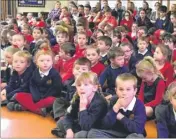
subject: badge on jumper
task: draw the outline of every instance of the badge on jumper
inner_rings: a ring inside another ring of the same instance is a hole
[[[52,80],[48,80],[47,82],[48,86],[50,84],[52,84]]]

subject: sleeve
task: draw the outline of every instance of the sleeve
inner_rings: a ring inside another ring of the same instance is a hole
[[[145,130],[146,114],[144,105],[142,103],[141,101],[139,104],[138,103],[134,112],[134,118],[132,119],[126,118],[128,117],[123,117],[120,121],[129,132],[132,133],[143,134]]]
[[[164,76],[166,79],[166,86],[167,86],[175,79],[173,78],[174,72],[173,67],[169,67],[164,74]]]
[[[157,130],[157,134],[158,138],[168,138],[169,136],[168,128],[167,126],[167,122],[166,118],[167,120],[166,113],[165,109],[168,109],[167,105],[160,105],[158,106],[157,106],[155,111],[156,119],[157,125],[156,123]]]
[[[108,69],[110,68],[106,68],[102,73],[100,76],[99,81],[102,88],[104,84],[107,79],[108,73]]]
[[[81,130],[89,131],[93,126],[94,124],[102,114],[102,113],[106,107],[105,102],[104,104],[100,102],[101,103],[98,103],[93,106],[92,107],[90,111],[86,110],[80,111],[79,114],[79,125],[81,126]]]
[[[156,105],[160,104],[163,98],[164,93],[166,88],[165,83],[163,80],[160,80],[157,86],[156,91],[156,95],[154,100],[150,102],[145,104],[145,106],[155,107]]]
[[[138,99],[142,101],[143,103],[144,101],[144,82],[142,82],[139,92]]]
[[[71,63],[67,68],[67,70],[65,74],[62,78],[62,82],[63,82],[72,78],[73,76],[73,71],[72,73],[73,69],[73,63]]]

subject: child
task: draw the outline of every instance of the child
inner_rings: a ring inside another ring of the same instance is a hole
[[[166,84],[167,87],[173,80],[173,77],[174,71],[172,66],[169,61],[169,57],[171,52],[170,51],[168,46],[166,45],[167,46],[163,45],[158,45],[155,50],[154,55],[154,61],[155,59],[157,69],[161,72],[165,80]]]
[[[53,67],[52,69],[53,61],[53,55],[51,51],[49,50],[43,49],[45,50],[38,50],[36,54],[35,55],[35,61],[37,66],[38,66],[33,73],[31,78],[29,88],[30,86],[30,93],[26,93],[25,91],[18,94],[17,94],[15,98],[18,103],[16,103],[12,102],[10,105],[10,110],[15,110],[14,107],[14,105],[18,104],[18,110],[28,110],[34,113],[44,116],[46,116],[46,109],[44,108],[51,107],[56,97],[60,96],[60,94],[62,87],[61,79],[59,75],[55,69]]]
[[[132,31],[128,33],[129,37],[132,37],[130,38],[134,41],[135,39],[136,41],[137,35],[138,26],[137,23],[134,22],[132,25],[131,30]]]
[[[65,83],[65,82],[73,77],[73,75],[72,71],[74,62],[76,59],[76,57],[72,57],[75,55],[76,49],[74,44],[67,42],[68,43],[63,43],[65,44],[61,45],[59,55],[59,60],[55,63],[54,68],[60,73],[62,80],[63,83]]]
[[[97,92],[98,88],[98,79],[96,74],[91,72],[87,72],[80,74],[75,81],[77,92],[73,98],[71,102],[71,104],[67,110],[67,113],[63,119],[58,121],[58,125],[59,131],[55,134],[59,137],[73,138],[75,133],[79,132],[78,138],[79,137],[85,136],[85,133],[89,133],[87,132],[92,128],[96,128],[100,127],[100,122],[101,120],[105,115],[107,111],[107,104],[105,100],[101,95],[101,94]],[[83,130],[83,134],[81,130]]]
[[[148,41],[147,37],[141,37],[139,38],[138,39],[138,43],[137,44],[138,50],[135,55],[136,55],[136,57],[138,61],[142,60],[145,56],[152,56],[152,54],[148,49],[149,44]]]
[[[119,99],[116,98],[112,99],[110,107],[111,108],[102,121],[102,129],[91,129],[88,134],[87,138],[127,138],[144,137],[145,133],[145,127],[146,117],[144,104],[138,99],[135,97],[137,90],[137,81],[136,77],[129,73],[125,73],[120,75],[116,78],[116,94],[118,98]]]
[[[54,101],[53,108],[54,119],[57,121],[59,120],[57,119],[62,119],[62,118],[64,115],[68,106],[69,106],[71,99],[72,101],[73,96],[76,91],[75,84],[75,80],[81,73],[85,72],[89,72],[91,68],[91,63],[87,58],[83,57],[78,59],[74,62],[73,71],[74,78],[70,80],[68,84],[63,86],[63,88],[65,92],[66,93],[64,98],[58,98]],[[59,128],[55,128],[54,130],[53,128],[53,131],[58,129]]]
[[[21,32],[24,36],[27,42],[27,44],[30,44],[34,39],[31,34],[31,30],[29,25],[28,24],[24,24],[23,26],[22,24],[21,31]]]
[[[76,50],[75,57],[80,58],[80,57],[84,57],[85,52],[86,48],[86,44],[87,40],[86,33],[84,32],[79,32],[77,35],[77,39],[78,45],[77,43]]]
[[[174,82],[169,85],[165,95],[165,99],[170,102],[166,105],[160,104],[162,105],[157,106],[156,108],[155,115],[156,113],[157,130],[157,137],[160,138],[175,138],[176,136],[176,117],[176,98],[176,82]]]
[[[1,89],[3,89],[6,85],[7,87],[7,85],[9,81],[13,71],[12,67],[13,55],[18,51],[20,50],[17,48],[12,47],[14,46],[10,46],[6,48],[4,52],[4,54],[5,60],[7,64],[5,68],[4,66],[4,70],[2,66],[4,65],[1,65]]]
[[[12,41],[12,46],[15,47],[19,48],[21,50],[27,50],[26,46],[25,48],[26,44],[26,40],[25,37],[21,34],[15,34],[14,36],[13,34]]]
[[[101,87],[102,87],[103,91],[105,90],[105,96],[107,96],[106,99],[108,99],[112,97],[115,93],[115,81],[116,77],[123,73],[128,72],[128,70],[125,66],[124,68],[124,52],[120,49],[122,48],[116,47],[114,47],[110,49],[107,55],[109,60],[110,60],[111,64],[107,67],[106,68],[100,76],[100,79],[99,79]],[[103,87],[106,81],[107,81],[107,87],[108,88],[104,89],[104,87]]]
[[[108,66],[110,63],[107,57],[107,54],[112,44],[112,41],[110,37],[106,36],[102,36],[98,38],[98,47],[100,50],[100,55],[101,57],[100,62],[101,62],[106,66]]]
[[[1,92],[1,100],[4,101],[8,101],[16,94],[22,92],[29,92],[29,81],[31,77],[33,70],[30,65],[31,61],[31,57],[32,58],[29,52],[25,51],[17,51],[13,56],[12,66],[14,71],[13,72],[9,82],[7,86]]]
[[[96,73],[98,76],[98,78],[103,71],[104,71],[105,67],[100,61],[99,63],[100,55],[100,50],[94,46],[89,46],[86,50],[85,54],[88,60],[89,59],[91,62],[91,71]]]
[[[114,30],[113,33],[112,42],[112,46],[115,47],[119,47],[121,43],[121,34],[118,30]]]
[[[52,51],[53,51],[55,55],[58,55],[60,46],[64,44],[66,42],[68,42],[69,38],[68,29],[67,28],[62,26],[58,26],[57,28],[56,26],[56,31],[57,29],[56,34],[56,38],[57,44],[56,45],[52,47]]]
[[[35,47],[35,43],[36,45],[37,41],[42,40],[42,38],[43,30],[41,28],[35,27],[34,29],[33,27],[32,35],[34,39],[30,45],[30,53],[33,54],[33,51]]]
[[[137,74],[141,79],[142,77],[142,82],[139,93],[138,98],[145,104],[146,114],[148,118],[154,118],[154,115],[155,107],[161,103],[163,94],[164,94],[165,90],[165,83],[163,79],[162,78],[162,74],[158,70],[155,63],[153,58],[149,56],[147,56],[136,65],[136,70]]]

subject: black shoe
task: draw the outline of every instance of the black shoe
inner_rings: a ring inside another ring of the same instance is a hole
[[[5,101],[1,101],[1,106],[6,106],[8,104],[8,100],[3,100]]]
[[[62,131],[61,132],[59,128],[55,128],[51,130],[52,135],[54,135],[58,137],[63,138],[65,137],[65,135]]]
[[[14,111],[15,103],[16,102],[9,102],[7,105],[8,110],[10,111]]]
[[[47,112],[46,108],[41,108],[41,114],[44,118],[45,117],[47,116]]]
[[[23,109],[21,105],[17,103],[14,105],[14,110],[17,111],[23,111]]]

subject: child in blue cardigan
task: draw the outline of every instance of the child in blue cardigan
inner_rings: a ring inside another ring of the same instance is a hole
[[[110,110],[103,119],[102,122],[102,126],[101,124],[102,129],[91,129],[86,137],[91,138],[118,138],[135,137],[143,137],[144,134],[145,136],[145,130],[144,128],[146,120],[146,116],[144,104],[138,99],[135,97],[137,90],[137,81],[136,77],[129,73],[126,73],[119,75],[116,80],[116,93],[118,97],[118,99],[111,99],[112,104],[111,107],[112,107]]]

